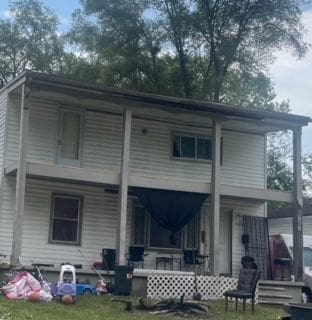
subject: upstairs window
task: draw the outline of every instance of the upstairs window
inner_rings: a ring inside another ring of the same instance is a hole
[[[81,197],[77,197],[62,195],[53,195],[52,200],[52,213],[51,220],[50,241],[54,242],[70,244],[80,244],[81,215],[81,205],[82,199]]]
[[[183,135],[177,134],[173,134],[173,142],[172,157],[175,159],[182,159],[205,160],[212,160],[212,140],[208,138],[196,136]]]
[[[81,151],[82,129],[82,112],[71,109],[62,109],[61,112],[60,126],[59,139],[59,163],[61,164],[73,166],[80,166],[81,158]]]

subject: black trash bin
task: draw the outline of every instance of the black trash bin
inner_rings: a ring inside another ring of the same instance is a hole
[[[117,295],[130,295],[132,290],[133,270],[133,266],[116,266],[115,269],[115,284],[114,293]]]
[[[103,268],[109,270],[114,270],[115,266],[116,256],[116,250],[114,249],[103,248],[102,251],[102,258]]]

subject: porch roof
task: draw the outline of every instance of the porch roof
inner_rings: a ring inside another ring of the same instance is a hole
[[[56,88],[76,91],[85,92],[97,99],[108,99],[124,108],[135,105],[142,108],[153,108],[165,110],[176,113],[183,112],[198,112],[224,119],[231,122],[242,121],[256,121],[257,125],[262,126],[268,131],[291,128],[298,126],[305,126],[312,121],[310,117],[285,113],[269,111],[258,110],[226,104],[172,97],[115,88],[79,81],[29,71],[25,71],[18,76],[6,85],[0,92],[6,89],[13,89],[19,86],[22,82],[27,80],[31,86],[34,85],[46,86]]]
[[[96,185],[117,190],[120,182],[120,174],[117,172],[99,171],[95,170],[40,163],[26,161],[26,173],[27,177],[32,178],[73,183],[79,183],[89,185]],[[170,178],[166,177],[148,176],[133,172],[129,174],[129,187],[139,187],[179,191],[192,192],[211,194],[212,190],[211,183],[200,181]],[[294,198],[292,192],[287,192],[257,188],[236,186],[221,184],[220,189],[221,197],[260,202],[269,201],[276,201],[292,203]],[[16,176],[17,170],[17,165],[15,164],[5,169],[5,175]]]

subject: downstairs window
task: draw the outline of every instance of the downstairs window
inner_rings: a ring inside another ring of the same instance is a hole
[[[171,232],[167,229],[163,227],[152,217],[146,212],[145,208],[139,205],[135,205],[134,210],[132,234],[132,241],[133,245],[142,245],[147,248],[174,249],[180,250],[185,249],[197,249],[199,241],[198,242],[199,230],[199,215],[193,218],[190,223],[186,225],[183,229],[175,233],[175,238],[176,244],[174,245],[170,243],[170,236]]]
[[[51,215],[50,238],[50,242],[53,242],[69,244],[80,244],[81,216],[82,198],[73,196],[61,195],[52,195],[52,211]]]

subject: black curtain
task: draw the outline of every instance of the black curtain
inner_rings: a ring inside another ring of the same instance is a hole
[[[166,190],[161,189],[157,189],[134,187],[133,189],[139,199],[145,208],[158,223],[163,227],[171,231],[171,244],[175,245],[175,238],[174,236],[175,232],[181,229],[192,220],[195,215],[198,214],[203,203],[207,199],[207,194]]]

